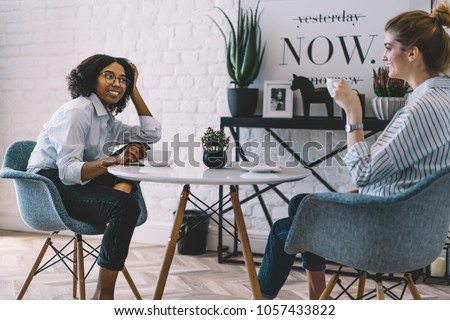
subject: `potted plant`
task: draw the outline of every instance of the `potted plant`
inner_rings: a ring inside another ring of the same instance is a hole
[[[378,70],[373,69],[373,88],[376,95],[371,101],[373,111],[376,117],[381,120],[390,120],[399,109],[404,106],[404,97],[409,88],[409,86],[406,81],[398,79],[390,78],[388,75],[389,71],[387,67],[379,67]]]
[[[241,1],[238,0],[238,8],[237,23],[233,24],[231,20],[222,8],[218,8],[226,19],[230,30],[227,38],[226,33],[213,18],[210,17],[220,31],[224,39],[226,52],[226,62],[228,75],[230,76],[233,87],[229,88],[227,93],[229,106],[232,116],[253,116],[256,109],[258,101],[258,88],[248,88],[257,77],[259,73],[265,49],[265,44],[263,45],[261,41],[260,15],[259,8],[259,0],[255,10],[250,9],[244,10],[241,7]]]
[[[203,158],[203,162],[207,167],[214,168],[221,168],[225,166],[227,162],[227,155],[226,151],[228,148],[230,140],[230,137],[226,137],[223,130],[216,131],[210,127],[208,127],[201,139],[203,150],[204,148]]]

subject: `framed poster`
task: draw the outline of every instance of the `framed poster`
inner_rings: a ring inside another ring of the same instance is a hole
[[[383,61],[384,45],[384,26],[389,19],[402,12],[417,9],[430,11],[432,5],[444,0],[411,0],[397,1],[387,0],[371,1],[349,0],[318,0],[314,1],[298,0],[261,0],[262,11],[261,18],[262,41],[266,43],[266,49],[260,72],[254,85],[262,89],[266,80],[293,80],[293,74],[306,77],[313,83],[315,88],[326,87],[326,78],[331,77],[346,77],[352,80],[353,86],[358,92],[365,95],[365,105],[370,107],[370,99],[375,96],[373,88],[373,70],[387,63]],[[300,94],[294,91],[294,116],[299,116],[303,114],[303,105]],[[311,116],[326,116],[326,111],[322,106],[318,108],[311,106]],[[340,112],[339,108],[335,105],[335,113]],[[371,107],[367,115],[372,116]]]
[[[291,118],[293,115],[293,93],[291,89],[291,81],[265,81],[264,86],[263,117],[268,117]]]

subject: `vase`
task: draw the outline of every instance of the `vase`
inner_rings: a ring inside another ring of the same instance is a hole
[[[203,154],[203,162],[207,167],[211,168],[215,168],[217,169],[222,168],[226,165],[227,161],[227,156],[226,151],[209,151],[205,150]]]
[[[405,105],[405,99],[402,97],[375,97],[371,99],[372,108],[374,115],[380,120],[391,120],[396,112]]]
[[[258,96],[259,92],[258,88],[228,88],[227,95],[230,112],[233,117],[250,117],[254,116],[257,107],[258,101]]]

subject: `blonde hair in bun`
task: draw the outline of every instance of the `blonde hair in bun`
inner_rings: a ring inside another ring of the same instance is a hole
[[[450,25],[450,10],[447,1],[436,6],[431,13],[420,10],[415,10],[402,13],[388,21],[385,26],[385,31],[393,35],[395,40],[400,43],[403,49],[407,50],[413,47],[417,47],[421,53],[425,64],[431,73],[444,74],[450,69],[450,37],[446,30]]]
[[[442,3],[441,3],[435,7],[430,15],[431,18],[436,19],[436,20],[439,24],[448,28],[450,27],[450,11],[449,6],[447,1],[446,1]]]

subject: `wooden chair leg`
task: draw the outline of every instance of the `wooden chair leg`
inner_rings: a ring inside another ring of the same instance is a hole
[[[126,267],[124,266],[122,270],[122,273],[124,276],[131,289],[137,300],[142,300],[142,298],[137,288],[128,271]]]
[[[53,234],[53,233],[47,237],[37,257],[28,274],[26,279],[23,284],[16,298],[17,300],[21,300],[26,292],[43,258],[48,248],[48,247],[51,243],[51,238]]]
[[[405,273],[404,277],[407,283],[409,289],[412,295],[415,300],[421,300],[421,296],[417,289],[410,273]]]
[[[384,291],[383,284],[381,279],[377,279],[376,281],[376,285],[377,299],[380,300],[384,300]]]
[[[73,256],[73,267],[72,272],[73,272],[72,291],[72,295],[75,300],[77,297],[78,277],[78,269],[77,248],[77,244],[76,237],[73,242],[74,249]]]
[[[320,300],[329,300],[332,292],[336,284],[339,280],[339,276],[338,273],[335,273],[332,277],[328,283],[326,287],[322,293],[319,299]]]
[[[82,236],[79,234],[76,235],[77,251],[78,279],[80,294],[80,300],[86,300],[85,285],[85,279],[84,260],[84,256]]]
[[[368,274],[364,271],[361,271],[359,276],[358,283],[356,299],[360,300],[364,296],[365,286],[367,275]]]

